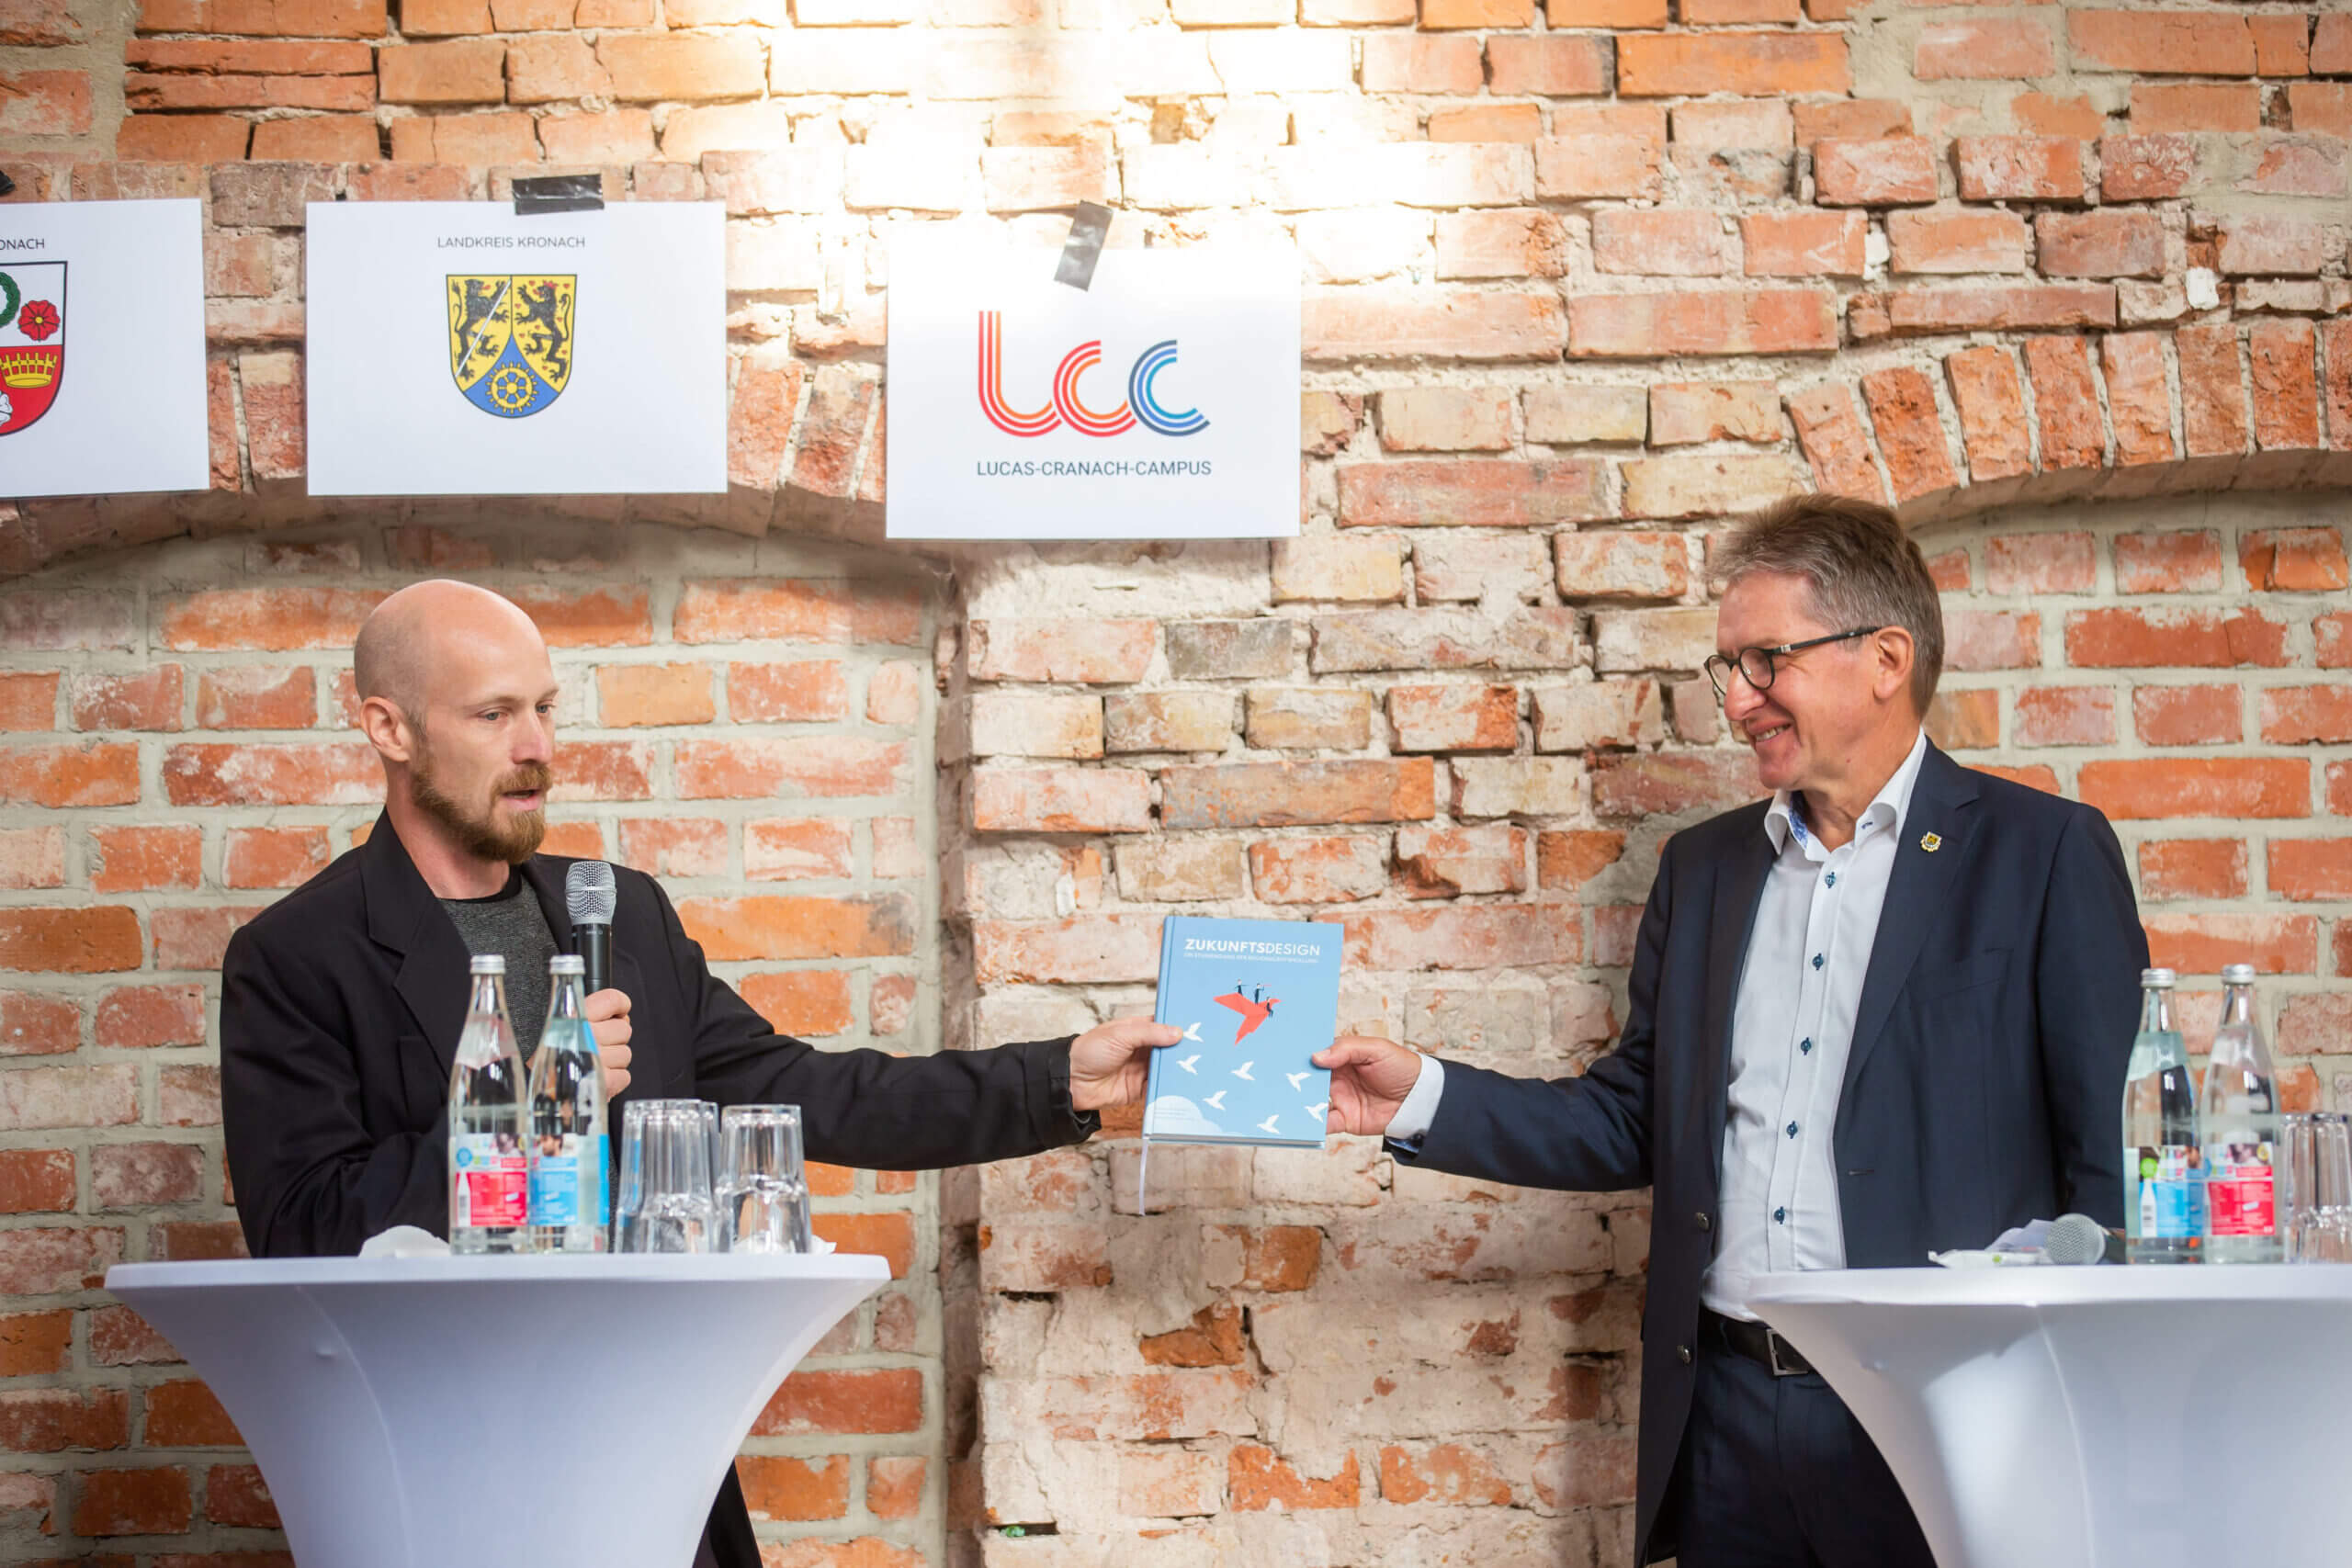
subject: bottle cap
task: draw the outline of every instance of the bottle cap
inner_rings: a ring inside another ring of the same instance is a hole
[[[2253,984],[2257,976],[2255,967],[2248,964],[2233,964],[2222,967],[2220,976],[2226,985]]]
[[[556,954],[549,960],[549,973],[551,976],[584,976],[584,959],[579,955],[571,954]]]
[[[469,973],[476,976],[491,975],[504,976],[506,969],[505,958],[497,954],[473,954],[469,962]]]
[[[2177,975],[2173,969],[2165,967],[2153,967],[2144,969],[2141,972],[2140,982],[2143,987],[2171,987],[2177,983]]]

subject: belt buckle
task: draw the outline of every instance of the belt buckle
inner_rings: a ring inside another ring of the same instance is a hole
[[[1766,1330],[1769,1369],[1775,1378],[1809,1374],[1812,1370],[1809,1365],[1783,1366],[1781,1359],[1782,1337],[1768,1326]]]

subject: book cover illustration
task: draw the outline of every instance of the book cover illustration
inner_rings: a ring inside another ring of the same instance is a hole
[[[1321,1147],[1329,1106],[1329,1070],[1313,1066],[1310,1057],[1330,1044],[1336,1031],[1343,928],[1338,923],[1171,917],[1165,923],[1156,1018],[1184,1031],[1182,1043],[1153,1053],[1142,1133],[1146,1140]]]

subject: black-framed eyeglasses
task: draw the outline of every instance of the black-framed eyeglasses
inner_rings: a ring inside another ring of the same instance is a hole
[[[1853,639],[1886,629],[1882,626],[1871,626],[1770,647],[1750,647],[1738,650],[1734,660],[1718,653],[1710,655],[1702,664],[1721,699],[1727,695],[1729,675],[1735,664],[1752,688],[1760,692],[1769,689],[1774,681],[1778,660],[1817,646]]]

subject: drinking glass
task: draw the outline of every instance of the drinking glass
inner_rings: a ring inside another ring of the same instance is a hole
[[[701,1253],[718,1250],[715,1204],[711,1179],[712,1107],[692,1100],[632,1100],[625,1107],[620,1200],[616,1209],[614,1251],[639,1253]]]
[[[748,1105],[727,1108],[721,1119],[721,1136],[725,1152],[718,1197],[720,1247],[724,1250],[757,1254],[808,1253],[811,1248],[810,1202],[804,1171],[801,1120],[798,1106]]]
[[[2305,1112],[2284,1117],[2288,1256],[2292,1262],[2352,1262],[2352,1117],[2335,1112]]]

